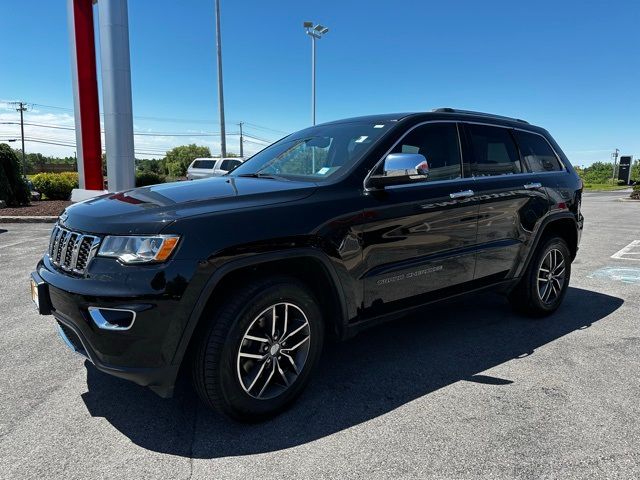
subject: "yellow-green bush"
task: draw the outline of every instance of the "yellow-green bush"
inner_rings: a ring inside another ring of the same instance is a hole
[[[78,188],[78,174],[74,172],[64,172],[62,173],[43,173],[37,174],[32,177],[32,182],[36,191],[40,192],[45,198],[52,200],[69,200],[71,192],[74,188]]]
[[[139,187],[158,184],[165,182],[165,177],[157,173],[150,171],[140,171],[135,173],[135,186]]]

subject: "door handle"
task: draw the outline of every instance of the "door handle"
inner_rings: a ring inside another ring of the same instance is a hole
[[[542,184],[539,182],[532,182],[534,183],[529,183],[524,185],[524,188],[527,189],[538,189],[542,188]]]
[[[473,190],[463,190],[465,191],[453,192],[455,193],[450,193],[450,198],[455,199],[465,198],[472,197],[474,194]]]

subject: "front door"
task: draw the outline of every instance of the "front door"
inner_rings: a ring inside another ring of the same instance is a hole
[[[364,214],[367,221],[362,227],[363,259],[363,278],[365,309],[375,314],[402,307],[401,302],[420,303],[435,295],[460,287],[473,280],[475,259],[476,224],[478,205],[473,196],[474,180],[463,176],[462,156],[457,124],[453,122],[429,122],[413,128],[388,153],[420,153],[426,158],[430,173],[424,182],[389,187],[369,194]]]

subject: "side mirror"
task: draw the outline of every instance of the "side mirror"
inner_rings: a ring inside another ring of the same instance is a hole
[[[383,171],[379,174],[369,176],[365,186],[368,188],[379,189],[387,186],[414,183],[427,180],[429,175],[429,168],[428,163],[424,155],[415,153],[394,153],[389,155],[384,159]]]

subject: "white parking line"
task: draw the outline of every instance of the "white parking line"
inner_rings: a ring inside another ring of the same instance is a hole
[[[635,240],[611,256],[611,258],[616,259],[631,260],[640,261],[640,240]]]
[[[26,241],[27,240],[21,240],[21,241],[8,244],[6,244],[0,245],[0,248],[5,248],[20,245],[24,245]]]

